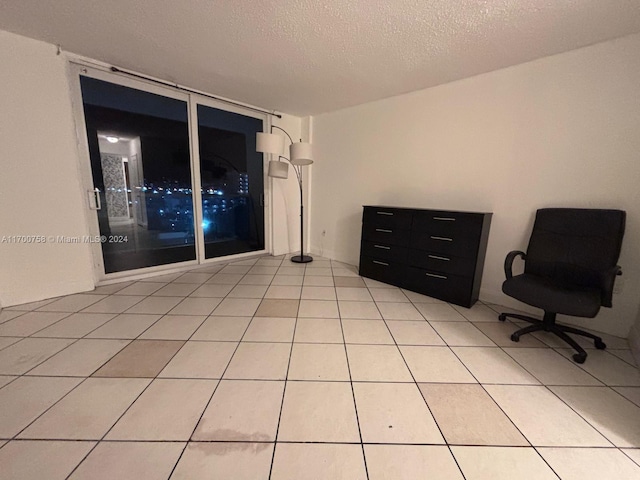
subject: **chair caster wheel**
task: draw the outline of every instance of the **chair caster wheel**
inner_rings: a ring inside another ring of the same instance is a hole
[[[501,313],[500,315],[499,313],[498,320],[504,322],[506,319],[507,318],[505,314],[503,313]]]
[[[510,336],[512,337],[510,337],[513,342],[519,342],[519,340],[520,336],[515,333]]]
[[[606,349],[606,344],[601,340],[595,340],[594,342],[596,349],[602,350]]]
[[[587,357],[587,353],[577,353],[572,356],[572,357],[575,362],[579,364],[583,364],[585,361]]]

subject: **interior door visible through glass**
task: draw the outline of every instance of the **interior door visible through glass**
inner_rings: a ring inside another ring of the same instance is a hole
[[[196,259],[187,102],[81,75],[80,79],[93,182],[99,198],[97,215],[101,237],[105,274],[186,261]]]
[[[264,192],[263,167],[263,155],[256,152],[256,132],[263,132],[263,120],[198,104],[197,108],[203,219],[202,224],[205,246],[205,258],[212,258],[227,255],[255,251],[264,249],[264,219],[263,196]]]

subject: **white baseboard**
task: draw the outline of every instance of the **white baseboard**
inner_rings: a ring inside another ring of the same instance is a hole
[[[629,343],[632,354],[636,362],[636,365],[640,365],[640,326],[637,322],[631,329],[628,338],[627,338]]]
[[[313,255],[327,259],[330,259],[339,261],[341,261],[336,259],[336,256],[334,252],[326,249],[322,249],[316,248],[312,246],[310,249],[309,253],[313,256]],[[345,263],[347,262],[342,262]]]

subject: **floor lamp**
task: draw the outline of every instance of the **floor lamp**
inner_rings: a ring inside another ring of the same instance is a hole
[[[275,126],[271,126],[271,133],[258,132],[256,139],[256,151],[258,152],[274,154],[278,156],[278,160],[270,160],[268,170],[268,177],[288,179],[288,172],[289,162],[293,167],[293,169],[296,174],[300,191],[300,222],[301,248],[300,255],[291,257],[291,261],[295,263],[308,263],[314,260],[310,255],[304,255],[304,240],[303,189],[302,166],[313,164],[313,158],[311,144],[303,142],[294,142],[289,134],[282,128]],[[282,156],[284,149],[284,136],[272,133],[274,128],[280,130],[288,137],[290,143],[290,159]],[[280,161],[282,158],[287,162]]]

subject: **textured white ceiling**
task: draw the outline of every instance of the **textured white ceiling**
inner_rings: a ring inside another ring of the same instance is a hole
[[[441,84],[640,31],[640,0],[134,0],[0,0],[0,29],[62,45],[62,49],[197,89],[271,109],[299,115],[316,114]]]

